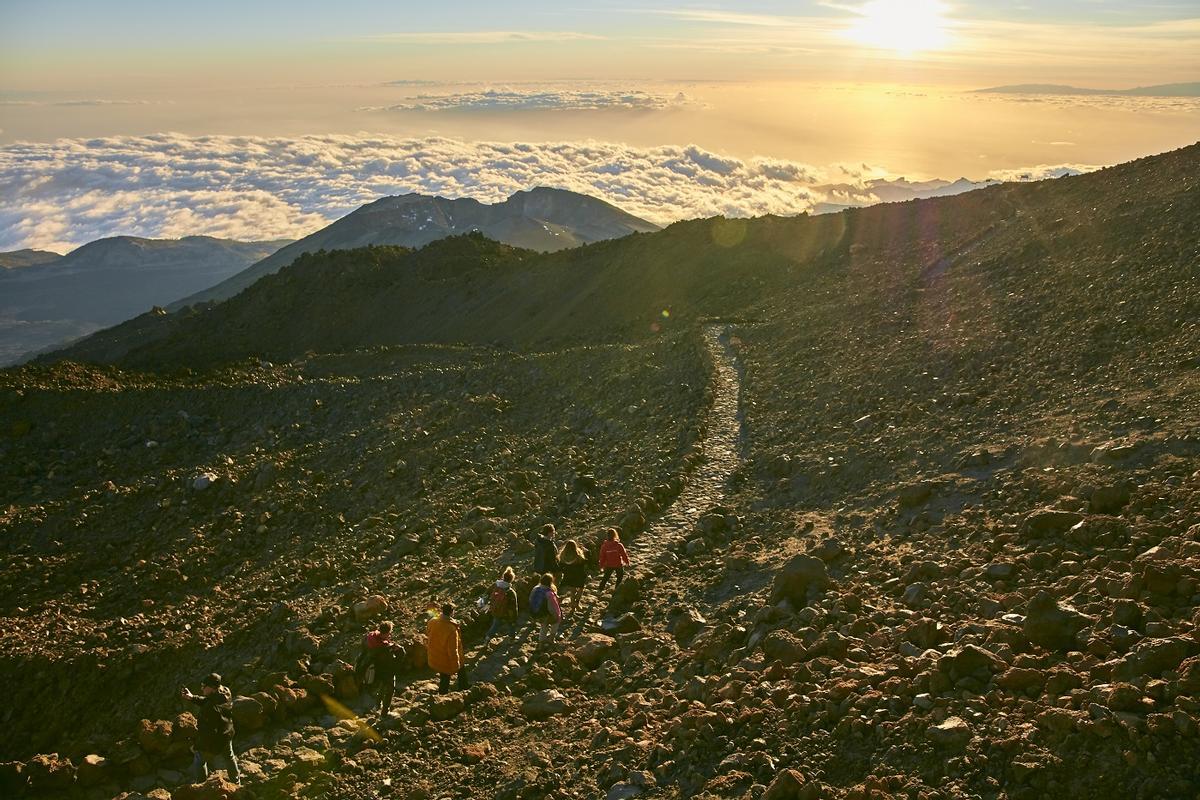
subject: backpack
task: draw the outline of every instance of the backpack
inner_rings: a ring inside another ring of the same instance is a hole
[[[548,616],[549,612],[546,587],[537,586],[530,597],[529,610],[531,618],[539,618]]]
[[[504,618],[510,616],[512,610],[510,607],[509,598],[510,590],[498,586],[494,586],[491,593],[490,600],[490,610],[493,617]]]
[[[365,643],[355,663],[355,673],[357,681],[360,687],[367,688],[371,687],[376,681],[377,673],[374,655]]]

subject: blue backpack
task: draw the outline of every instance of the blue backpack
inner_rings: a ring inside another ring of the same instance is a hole
[[[539,586],[535,588],[530,597],[529,609],[531,618],[541,618],[551,616],[551,612],[547,598],[549,589],[546,586]]]

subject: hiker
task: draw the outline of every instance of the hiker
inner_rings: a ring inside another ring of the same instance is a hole
[[[539,625],[538,646],[544,645],[547,639],[553,641],[557,640],[562,619],[562,612],[558,597],[553,575],[548,572],[541,576],[539,584],[532,590],[529,600],[530,619]]]
[[[631,564],[626,550],[620,541],[619,531],[615,528],[609,528],[606,535],[606,539],[601,546],[599,553],[599,565],[603,572],[597,592],[602,592],[607,584],[611,575],[615,572],[616,576],[614,591],[621,585],[624,577],[625,568]]]
[[[392,641],[393,623],[388,620],[380,623],[377,629],[368,633],[365,639],[364,647],[356,667],[356,676],[362,686],[371,690],[380,700],[379,720],[383,721],[387,719],[395,692],[395,681],[399,666],[407,655],[403,646]]]
[[[578,609],[588,577],[589,569],[585,553],[576,541],[572,539],[567,541],[558,555],[559,566],[562,574],[562,589],[567,598],[572,613]],[[564,609],[564,617],[569,614]]]
[[[510,637],[514,635],[517,616],[518,599],[513,584],[515,577],[514,570],[510,567],[506,567],[501,573],[491,591],[489,603],[489,610],[492,617],[492,623],[485,638],[488,643],[504,627]]]
[[[202,680],[201,694],[194,694],[187,687],[183,687],[180,694],[182,699],[198,706],[196,735],[194,741],[194,759],[190,769],[197,782],[207,779],[211,769],[216,769],[219,761],[226,761],[229,766],[228,772],[237,784],[241,782],[239,766],[232,747],[235,731],[232,714],[232,695],[229,689],[223,685],[220,674],[212,673]]]
[[[554,525],[547,522],[542,528],[535,543],[533,567],[533,571],[540,576],[546,573],[556,574],[559,568],[557,543],[553,540],[556,533]]]
[[[451,676],[458,674],[458,688],[462,690],[468,688],[468,684],[464,662],[460,624],[453,619],[454,607],[452,603],[446,603],[441,606],[441,615],[430,620],[427,626],[427,645],[428,663],[431,669],[439,673],[439,694],[445,694],[449,692]]]

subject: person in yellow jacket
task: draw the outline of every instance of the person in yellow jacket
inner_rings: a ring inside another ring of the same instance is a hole
[[[427,627],[427,645],[428,663],[431,669],[439,673],[439,694],[446,694],[449,690],[451,677],[457,673],[459,690],[466,689],[468,684],[464,661],[460,623],[453,619],[454,607],[450,602],[441,606],[441,615],[429,620]]]

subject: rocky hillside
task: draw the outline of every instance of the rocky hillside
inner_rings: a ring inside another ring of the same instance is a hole
[[[1200,360],[1200,146],[1092,174],[823,217],[682,223],[654,234],[542,256],[466,236],[416,251],[382,248],[312,256],[213,309],[140,322],[147,343],[132,345],[115,328],[104,351],[73,351],[118,364],[42,363],[2,373],[0,481],[10,495],[0,525],[0,673],[33,700],[4,711],[2,787],[31,794],[310,797],[1004,798],[1194,797],[1200,779]],[[622,528],[637,565],[613,600],[590,593],[557,646],[538,654],[528,636],[485,644],[472,605],[500,564],[528,571],[529,533],[545,520],[590,542],[603,524]],[[180,772],[194,726],[174,692],[214,668],[226,675],[237,700],[246,787],[188,787]],[[345,715],[370,709],[348,668],[363,630],[379,612],[398,621],[414,659],[390,718],[367,728]],[[440,699],[420,661],[422,608],[446,597],[463,607],[475,686]],[[309,298],[343,275],[328,312]],[[298,303],[311,328],[286,327],[282,314]]]
[[[632,233],[656,231],[659,227],[625,212],[601,200],[569,191],[542,187],[516,193],[501,203],[485,204],[471,198],[450,199],[418,194],[385,197],[358,209],[330,225],[286,247],[222,283],[173,304],[172,310],[200,303],[224,300],[237,294],[261,278],[279,271],[302,255],[324,251],[353,249],[369,245],[397,245],[410,248],[419,247],[441,238],[475,232],[517,247],[545,252],[559,250],[608,239],[621,238]]]
[[[157,240],[123,236],[99,240],[80,247],[65,256],[28,251],[0,254],[0,264],[11,263],[13,268],[0,270],[0,364],[9,364],[30,353],[55,347],[173,301],[225,279],[287,242],[241,242],[197,236],[174,240]]]

